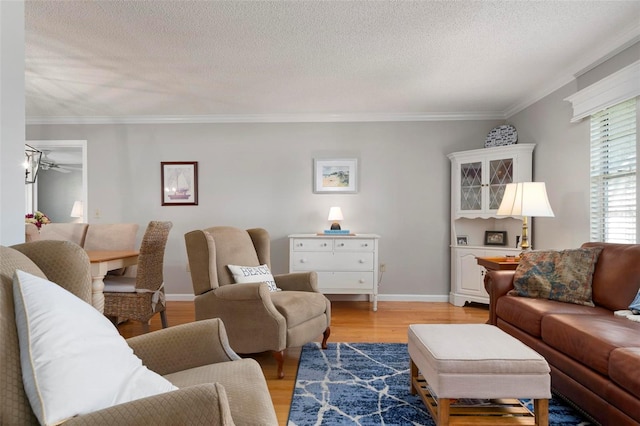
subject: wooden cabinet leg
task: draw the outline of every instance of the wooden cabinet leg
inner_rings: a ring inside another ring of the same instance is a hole
[[[284,350],[280,351],[273,351],[273,355],[277,363],[277,375],[279,379],[283,379],[284,377],[283,365],[284,363]]]

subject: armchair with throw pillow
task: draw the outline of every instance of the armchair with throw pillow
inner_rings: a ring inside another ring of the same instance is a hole
[[[11,247],[0,246],[0,373],[3,381],[0,390],[0,425],[64,424],[69,425],[173,425],[178,424],[201,425],[276,425],[277,420],[265,379],[258,363],[251,359],[241,359],[229,348],[223,323],[216,319],[177,326],[124,340],[110,321],[90,305],[91,281],[88,257],[82,248],[72,242],[51,240],[21,244]]]
[[[238,353],[246,354],[272,351],[278,364],[278,377],[283,378],[284,349],[303,345],[323,335],[322,347],[326,349],[326,342],[330,333],[331,303],[317,288],[317,276],[315,272],[294,273],[272,276],[270,270],[270,238],[267,231],[260,228],[245,230],[232,227],[220,226],[185,233],[185,239],[195,297],[196,320],[218,317],[225,323],[231,348]]]

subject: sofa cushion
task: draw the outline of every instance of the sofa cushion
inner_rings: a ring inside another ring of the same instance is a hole
[[[640,323],[630,321],[622,317],[617,317],[610,313],[608,314],[598,315],[553,314],[545,316],[542,320],[542,339],[546,344],[598,372],[605,375],[609,375],[609,367],[610,355],[615,349],[625,347],[640,347]]]
[[[637,398],[640,398],[640,347],[631,347],[629,348],[619,348],[612,351],[610,356],[609,365],[609,375],[612,380],[632,394]]]
[[[581,247],[602,247],[603,249],[598,259],[593,278],[592,288],[593,292],[592,297],[595,304],[606,308],[612,311],[627,309],[640,288],[640,244],[627,244],[597,243],[584,243]]]
[[[176,389],[167,380],[146,368],[111,323],[90,305],[61,287],[42,278],[17,270],[13,282],[13,292],[24,387],[31,406],[41,424],[57,424],[78,414],[84,414],[115,405]]]
[[[290,329],[311,319],[324,314],[327,309],[326,297],[321,293],[298,291],[282,291],[271,294],[271,299],[275,307],[287,320],[287,328]]]
[[[278,425],[277,420],[267,385],[260,366],[254,359],[243,359],[241,360],[216,363],[169,374],[164,377],[178,387],[183,388],[204,383],[220,383],[225,389],[229,402],[232,417],[236,425]]]
[[[610,312],[602,308],[579,305],[544,299],[537,299],[507,295],[498,299],[496,306],[496,311],[497,317],[515,326],[533,336],[537,337],[541,337],[541,323],[543,316],[551,314],[569,314],[600,315],[609,313]]]
[[[555,251],[557,250],[527,252],[522,255],[514,276],[514,289],[511,293],[520,296],[536,298],[542,298],[589,306],[594,306],[592,299],[592,282],[595,266],[602,248],[597,247]]]

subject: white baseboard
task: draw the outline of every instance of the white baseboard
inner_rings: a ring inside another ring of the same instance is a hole
[[[168,301],[172,301],[189,302],[193,301],[195,297],[193,294],[165,294],[165,299]]]
[[[378,294],[378,301],[392,301],[415,302],[448,302],[449,300],[448,295],[423,295],[401,294]],[[190,302],[194,300],[194,294],[166,294],[165,296],[167,301],[171,301]],[[368,295],[343,295],[328,295],[329,300],[368,300]]]

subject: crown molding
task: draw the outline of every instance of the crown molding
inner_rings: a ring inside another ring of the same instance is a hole
[[[184,124],[249,123],[307,123],[330,122],[389,122],[432,121],[460,121],[505,119],[504,112],[465,112],[461,113],[365,113],[343,114],[234,114],[163,116],[129,116],[125,117],[95,116],[65,116],[43,117],[26,117],[26,125],[64,125],[97,124]]]
[[[570,122],[576,122],[594,113],[632,98],[640,95],[640,60],[585,88],[566,98],[565,101],[571,102],[573,107],[573,116]]]
[[[505,118],[508,119],[574,80],[580,76],[600,65],[634,44],[640,42],[640,24],[634,24],[624,30],[615,38],[593,50],[590,54],[574,64],[566,74],[562,75],[551,83],[534,94],[518,103],[514,104],[505,111]]]

